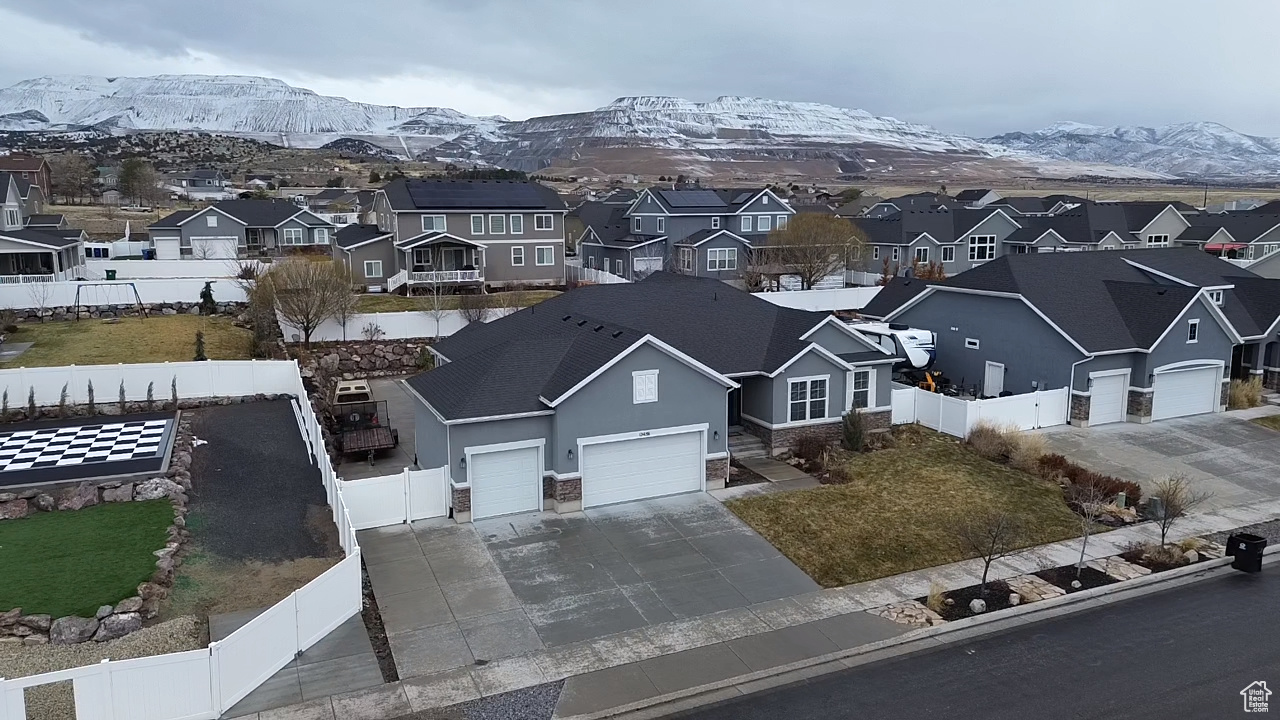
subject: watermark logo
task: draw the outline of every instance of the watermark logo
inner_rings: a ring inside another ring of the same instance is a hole
[[[1240,691],[1243,701],[1244,711],[1248,713],[1264,713],[1269,712],[1269,696],[1273,693],[1268,688],[1265,681],[1255,681]]]

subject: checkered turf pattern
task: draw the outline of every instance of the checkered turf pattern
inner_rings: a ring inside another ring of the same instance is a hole
[[[152,420],[19,431],[0,436],[0,472],[6,472],[92,463],[109,462],[154,457],[158,454],[169,420]]]

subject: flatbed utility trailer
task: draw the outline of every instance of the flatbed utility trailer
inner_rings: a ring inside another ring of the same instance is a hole
[[[348,403],[335,406],[334,411],[339,430],[337,438],[338,450],[343,455],[359,453],[367,453],[369,463],[373,466],[376,451],[398,447],[398,431],[391,427],[386,401],[369,401],[357,403]]]

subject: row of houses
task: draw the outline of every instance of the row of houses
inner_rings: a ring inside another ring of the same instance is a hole
[[[0,171],[0,284],[73,279],[83,276],[85,232],[70,227],[63,215],[43,213],[45,196],[38,179],[22,178],[20,172]]]

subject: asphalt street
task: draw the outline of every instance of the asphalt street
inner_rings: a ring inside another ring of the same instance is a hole
[[[1005,633],[827,675],[807,682],[672,716],[689,720],[888,718],[1076,719],[1081,718],[1222,718],[1255,716],[1244,712],[1241,691],[1255,681],[1263,681],[1277,694],[1271,698],[1271,715],[1280,711],[1280,566],[1272,563],[1259,575],[1232,574],[1026,626]]]

